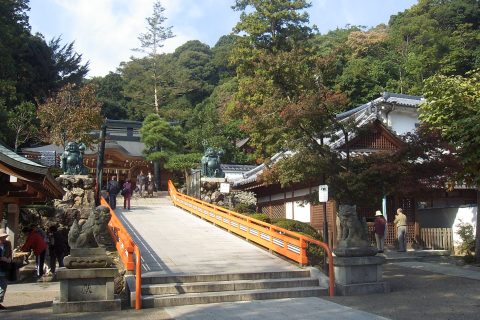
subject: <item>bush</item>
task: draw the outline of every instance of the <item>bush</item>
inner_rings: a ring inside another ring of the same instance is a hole
[[[315,239],[318,240],[322,241],[322,236],[310,225],[306,223],[295,220],[287,219],[281,219],[274,222],[274,225],[286,229],[290,231],[294,231]]]
[[[461,222],[458,226],[458,230],[457,233],[460,237],[462,241],[459,248],[460,253],[464,254],[464,260],[467,262],[474,262],[475,244],[475,231],[473,225],[468,223]]]
[[[255,207],[249,204],[243,203],[237,203],[234,208],[234,211],[242,214],[246,214],[248,215],[255,214]]]
[[[248,216],[255,219],[268,223],[271,223],[271,221],[269,217],[266,214],[262,213],[256,213],[252,214],[249,214]]]
[[[309,224],[294,220],[288,219],[282,219],[276,221],[273,225],[292,231],[297,232],[304,235],[323,242],[322,236]],[[309,265],[313,266],[322,264],[324,259],[324,249],[317,245],[309,243],[307,249],[307,254]]]

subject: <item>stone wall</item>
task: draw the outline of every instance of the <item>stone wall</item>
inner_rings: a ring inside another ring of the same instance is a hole
[[[232,191],[228,194],[224,194],[220,192],[220,182],[216,182],[202,181],[201,186],[200,192],[202,201],[233,210],[237,205],[242,204],[249,207],[253,210],[255,210],[257,200],[253,192],[237,191]]]
[[[54,200],[55,216],[57,223],[66,227],[69,228],[75,219],[78,219],[79,225],[84,224],[86,220],[95,207],[95,200],[93,178],[86,176],[81,176],[77,175],[73,176],[63,175],[56,179],[62,186],[65,192],[63,199]]]

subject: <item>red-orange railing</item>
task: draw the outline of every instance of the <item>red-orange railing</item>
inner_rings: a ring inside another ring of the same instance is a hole
[[[109,224],[109,231],[115,244],[120,257],[127,271],[135,271],[135,283],[136,287],[135,292],[135,310],[141,310],[141,255],[139,247],[135,243],[132,238],[115,213],[110,207],[107,201],[101,196],[101,205],[108,207],[110,209],[111,217]],[[135,254],[135,265],[133,260]]]
[[[307,243],[318,245],[324,249],[328,257],[329,279],[329,292],[330,296],[334,296],[334,279],[333,258],[331,250],[327,244],[295,232],[290,231],[273,225],[229,210],[218,206],[213,205],[195,198],[179,193],[171,181],[168,181],[168,187],[169,193],[175,205],[184,209],[200,217],[224,228],[281,255],[297,262],[302,265],[308,264],[307,249]]]

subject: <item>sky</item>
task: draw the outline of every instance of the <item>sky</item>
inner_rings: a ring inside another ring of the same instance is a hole
[[[121,62],[127,61],[133,56],[138,57],[142,54],[131,50],[140,47],[138,36],[146,30],[146,18],[152,15],[154,0],[30,0],[29,18],[33,33],[42,33],[47,41],[60,35],[64,43],[75,42],[75,51],[83,55],[83,61],[89,61],[89,72],[88,77],[103,76],[110,72],[115,72]],[[239,19],[240,13],[231,10],[234,0],[160,0],[165,10],[164,14],[167,19],[163,26],[171,26],[175,37],[166,41],[161,51],[168,53],[189,40],[198,40],[213,47],[222,35],[229,34]],[[360,25],[371,28],[381,23],[388,23],[390,16],[409,8],[418,0],[310,0],[312,6],[308,11],[310,15],[310,23],[316,25],[321,33],[351,25]]]

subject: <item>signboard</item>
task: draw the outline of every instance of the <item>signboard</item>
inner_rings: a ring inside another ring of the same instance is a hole
[[[328,202],[328,185],[320,185],[319,188],[319,202]]]
[[[228,183],[220,183],[220,192],[223,193],[227,194],[230,193],[230,184]]]

